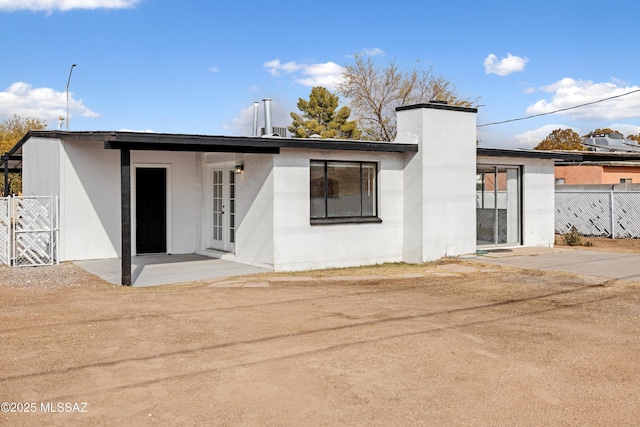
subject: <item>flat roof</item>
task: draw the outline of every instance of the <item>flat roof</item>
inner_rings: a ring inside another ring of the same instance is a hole
[[[400,153],[405,152],[418,152],[418,144],[353,140],[268,137],[221,136],[118,131],[72,131],[50,130],[29,130],[0,160],[0,171],[4,170],[6,163],[10,172],[20,172],[22,167],[22,145],[31,138],[44,138],[104,142],[104,149],[119,149],[163,151],[222,152],[270,154],[278,154],[281,148],[297,148],[327,150],[339,150]]]
[[[582,159],[581,152],[568,152],[535,150],[515,149],[483,148],[478,147],[477,150],[477,156],[502,157],[529,158],[550,159],[557,161],[578,161]]]
[[[217,152],[263,153],[279,153],[280,148],[299,148],[329,150],[369,151],[382,152],[418,152],[418,144],[350,140],[272,137],[218,136],[185,134],[175,134],[117,131],[56,131],[29,131],[16,146],[23,144],[27,140],[32,137],[102,141],[105,149],[116,149],[176,151]]]
[[[221,152],[278,154],[281,148],[291,148],[401,153],[418,151],[418,144],[352,140],[271,137],[221,136],[118,131],[72,131],[50,130],[29,130],[0,160],[0,172],[6,163],[10,172],[20,172],[22,165],[22,145],[30,138],[45,138],[103,142],[105,149],[118,149],[168,151]],[[584,151],[553,151],[514,149],[486,148],[477,147],[477,156],[550,159],[563,164],[604,161],[640,161],[640,153],[623,153]],[[446,105],[428,104],[430,108],[463,108]]]

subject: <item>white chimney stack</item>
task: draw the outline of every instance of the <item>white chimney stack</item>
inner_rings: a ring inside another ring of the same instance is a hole
[[[253,103],[254,110],[253,108],[253,131],[252,136],[256,137],[259,136],[258,133],[258,114],[259,104],[257,101]]]
[[[271,136],[273,135],[273,131],[271,115],[271,100],[270,98],[266,98],[264,99],[263,100],[264,104],[265,124],[265,136]]]

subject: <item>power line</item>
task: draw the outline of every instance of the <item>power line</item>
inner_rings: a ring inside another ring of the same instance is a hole
[[[511,119],[503,121],[482,124],[476,126],[481,127],[494,125],[501,124],[533,118],[542,116],[549,115],[582,107],[599,103],[605,101],[629,95],[640,91],[640,88],[626,93],[601,99],[596,101],[586,103],[570,107],[556,110],[550,112],[537,114],[524,117]]]

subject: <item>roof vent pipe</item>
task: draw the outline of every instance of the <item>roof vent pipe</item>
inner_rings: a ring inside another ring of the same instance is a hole
[[[258,135],[258,114],[259,104],[257,101],[253,103],[253,131],[252,136],[257,137]]]
[[[271,115],[271,100],[270,98],[266,98],[264,99],[263,100],[264,104],[265,124],[265,128],[264,135],[268,136],[272,136],[273,135],[273,131]]]

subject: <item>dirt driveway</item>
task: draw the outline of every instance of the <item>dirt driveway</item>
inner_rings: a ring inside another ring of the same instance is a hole
[[[534,272],[494,266],[485,268],[469,260],[418,266],[386,266],[375,268],[313,272],[308,277],[270,274],[229,281],[133,289],[109,285],[69,264],[57,267],[32,282],[11,276],[21,269],[0,269],[0,400],[3,404],[0,424],[18,426],[49,425],[230,425],[258,426],[569,425],[636,425],[640,416],[640,283],[605,281],[565,274]],[[49,276],[65,278],[59,283],[47,280]]]

